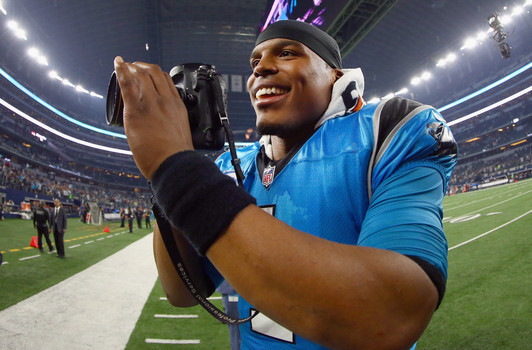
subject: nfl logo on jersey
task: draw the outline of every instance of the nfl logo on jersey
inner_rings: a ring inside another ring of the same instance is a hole
[[[264,169],[262,183],[266,188],[270,186],[273,181],[274,176],[275,172],[275,166],[268,166],[268,167]]]

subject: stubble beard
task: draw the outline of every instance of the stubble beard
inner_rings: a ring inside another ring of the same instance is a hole
[[[257,125],[257,132],[258,132],[260,136],[269,135],[281,136],[282,135],[289,131],[286,125],[278,124],[272,124],[265,122],[259,122]]]

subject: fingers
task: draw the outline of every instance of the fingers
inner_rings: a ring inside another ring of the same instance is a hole
[[[160,96],[165,97],[170,97],[174,98],[179,96],[176,89],[167,73],[163,72],[159,66],[142,62],[128,63],[124,62],[122,58],[119,56],[115,58],[114,65],[117,78],[122,92],[122,96],[126,105],[138,105],[145,99],[151,100]]]

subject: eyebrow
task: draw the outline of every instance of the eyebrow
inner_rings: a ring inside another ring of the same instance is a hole
[[[303,48],[304,46],[303,44],[297,41],[288,39],[283,39],[281,40],[276,42],[272,47],[273,49],[277,49],[280,47],[291,46],[289,45],[295,46],[299,48]],[[251,52],[250,57],[250,59],[256,57],[258,54],[256,50],[255,49]]]

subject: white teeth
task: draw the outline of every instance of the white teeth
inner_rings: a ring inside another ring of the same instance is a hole
[[[256,98],[259,98],[265,95],[279,95],[287,93],[287,90],[274,87],[270,87],[272,88],[263,88],[259,89],[256,93]]]

